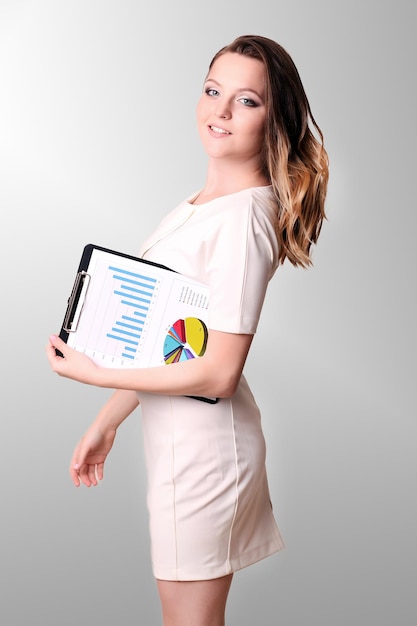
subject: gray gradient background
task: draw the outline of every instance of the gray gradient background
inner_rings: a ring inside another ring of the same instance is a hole
[[[229,625],[408,626],[415,623],[416,543],[415,308],[415,110],[415,34],[411,2],[333,2],[329,1],[177,2],[5,0],[0,2],[0,129],[2,424],[0,443],[1,494],[0,621],[5,626],[62,626],[160,624],[159,605],[149,561],[144,469],[139,410],[122,426],[102,484],[96,489],[74,489],[66,472],[73,447],[109,393],[54,377],[43,353],[49,333],[59,330],[81,249],[89,241],[135,254],[142,240],[166,212],[204,181],[205,159],[194,126],[194,111],[209,58],[217,49],[239,34],[254,32],[275,38],[287,48],[298,66],[316,118],[324,130],[331,161],[331,178],[327,208],[329,217],[314,255],[314,270],[281,269],[273,281],[246,370],[263,412],[272,500],[287,548],[281,553],[236,575],[228,606]]]

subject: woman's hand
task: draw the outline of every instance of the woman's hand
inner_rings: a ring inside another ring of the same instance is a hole
[[[103,430],[97,425],[93,423],[78,443],[74,450],[69,469],[71,478],[75,486],[79,487],[82,482],[86,487],[97,486],[98,482],[103,479],[104,465],[106,458],[112,447],[116,434],[116,430],[112,428]]]
[[[51,367],[54,372],[61,376],[78,381],[82,383],[95,385],[98,384],[98,375],[101,368],[94,363],[91,359],[82,353],[77,351],[70,347],[61,339],[55,335],[51,335],[46,348],[47,357]],[[56,354],[56,348],[63,354],[63,357]]]

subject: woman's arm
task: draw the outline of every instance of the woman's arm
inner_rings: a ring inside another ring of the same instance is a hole
[[[118,390],[117,388],[100,410],[96,418],[94,423],[99,424],[103,430],[110,429],[116,430],[120,425],[135,409],[139,404],[139,400],[135,391],[129,390]]]
[[[149,368],[131,369],[114,369],[97,366],[91,359],[69,347],[59,337],[51,336],[47,349],[47,354],[52,370],[61,376],[99,387],[132,390],[171,395],[195,395],[213,397],[230,397],[236,390],[252,340],[253,335],[227,333],[210,330],[205,354],[201,357],[178,363]],[[64,358],[56,355],[56,348],[62,352]]]

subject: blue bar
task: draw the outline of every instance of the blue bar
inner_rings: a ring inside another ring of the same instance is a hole
[[[132,347],[126,346],[125,345],[125,350],[136,353],[137,351],[137,349]]]
[[[134,356],[129,354],[124,353],[123,352],[121,356],[125,358],[132,359],[134,359]]]
[[[124,297],[128,297],[141,302],[146,302],[144,303],[150,304],[151,300],[146,299],[135,296],[118,291],[117,291],[112,292],[116,295],[120,295]]]
[[[122,315],[122,319],[126,319],[125,320],[134,322],[134,323],[143,325],[144,323],[144,321],[142,320],[138,320],[134,318],[130,317],[126,315]],[[141,315],[143,315],[142,313]]]
[[[137,338],[140,338],[141,335],[136,333],[131,332],[116,328],[113,327],[112,330],[114,332],[120,333],[124,335],[126,335]]]
[[[124,304],[147,311],[149,310],[149,307],[137,304],[124,300],[122,300],[121,303]],[[139,312],[138,315],[140,315]],[[136,312],[135,313],[136,315]],[[146,318],[146,315],[145,316]]]
[[[138,311],[134,311],[134,315],[146,318],[147,316],[147,314],[142,313]],[[143,323],[141,319],[139,322],[142,323]],[[142,307],[140,308],[144,308],[146,307]]]
[[[116,321],[115,324],[119,326],[123,326],[123,327],[138,331],[141,331],[142,329],[137,327],[131,324],[127,324],[119,321]]]
[[[129,343],[134,345],[138,345],[140,343],[137,341],[135,341],[127,339],[124,337],[120,337],[107,333],[106,337],[111,338],[116,340],[126,342],[124,343]]]
[[[153,278],[133,272],[115,267],[113,266],[109,266],[109,270],[119,272],[128,275],[155,283],[157,282],[157,280]]]
[[[142,290],[137,288],[122,284],[120,287],[122,288],[120,289],[124,289],[145,295],[150,298],[152,298],[153,293],[149,293],[149,290],[147,291]]]
[[[155,286],[135,280],[127,278],[124,276],[118,276],[117,274],[113,274],[112,277],[113,278],[122,282],[131,283],[138,286],[143,287],[152,291],[155,289]]]

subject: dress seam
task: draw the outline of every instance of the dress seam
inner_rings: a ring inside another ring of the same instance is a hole
[[[239,492],[238,488],[239,482],[239,471],[237,450],[236,441],[236,434],[235,429],[234,418],[233,403],[229,401],[231,424],[233,435],[234,454],[235,462],[235,470],[236,474],[235,487],[235,504],[229,532],[228,544],[227,557],[227,566],[230,573],[232,571],[231,560],[231,547],[232,537],[234,526],[236,520],[239,502]]]
[[[242,323],[243,307],[244,293],[246,289],[247,283],[247,272],[248,262],[249,230],[249,226],[252,220],[253,210],[253,197],[251,193],[249,200],[249,209],[246,214],[246,226],[245,249],[245,264],[243,274],[243,279],[241,295],[239,307],[239,326],[240,328]]]
[[[177,524],[176,497],[175,465],[175,434],[174,413],[172,409],[172,399],[168,395],[171,415],[172,437],[172,475],[173,497],[173,518],[175,549],[175,567],[176,575],[178,575],[178,547]]]

